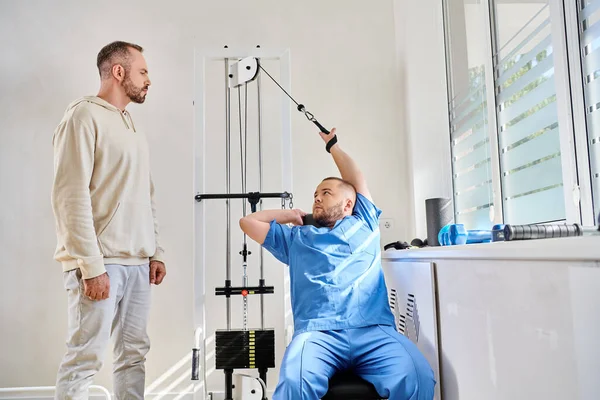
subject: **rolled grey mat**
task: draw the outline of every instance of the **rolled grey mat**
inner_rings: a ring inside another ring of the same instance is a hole
[[[579,236],[583,235],[583,230],[581,226],[577,224],[551,224],[549,225],[534,224],[530,225],[505,225],[504,232],[505,241],[542,239],[547,238],[557,238]]]
[[[453,221],[453,208],[451,199],[443,198],[431,198],[425,200],[426,206],[427,241],[429,246],[440,246],[438,239],[438,233],[443,227]]]

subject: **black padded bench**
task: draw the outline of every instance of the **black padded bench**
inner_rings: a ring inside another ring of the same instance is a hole
[[[329,380],[329,390],[321,400],[382,400],[372,384],[359,377],[351,372],[350,371],[337,374]]]

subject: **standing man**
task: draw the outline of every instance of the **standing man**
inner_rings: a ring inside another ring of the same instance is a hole
[[[114,337],[114,365],[113,372],[114,392],[117,399],[143,399],[145,384],[145,360],[150,344],[146,331],[150,305],[150,284],[160,284],[166,274],[162,249],[159,244],[153,184],[150,172],[149,148],[144,133],[136,130],[133,120],[126,107],[130,102],[144,103],[151,82],[141,46],[119,41],[105,46],[98,54],[97,63],[102,83],[98,95],[81,98],[69,105],[53,136],[54,158],[54,178],[52,194],[52,205],[55,216],[58,243],[54,259],[62,263],[68,299],[68,326],[67,351],[59,368],[57,379],[56,399],[87,399],[87,392],[96,373],[100,370],[110,337]]]
[[[381,265],[379,218],[381,212],[373,202],[364,176],[355,161],[338,145],[335,127],[330,134],[320,133],[342,177],[325,178],[315,189],[312,214],[319,227],[303,225],[303,217],[307,214],[299,210],[264,210],[249,215],[239,220],[242,230],[282,262],[289,266],[292,307],[295,328],[294,336],[285,353],[281,367],[279,380],[273,400],[319,400],[327,393],[329,379],[337,373],[350,370],[373,385],[381,397],[392,400],[433,400],[435,379],[430,365],[414,344],[395,330],[395,321],[389,307],[387,290]]]

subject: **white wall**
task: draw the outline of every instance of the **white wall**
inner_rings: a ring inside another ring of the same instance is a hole
[[[118,2],[40,1],[13,2],[2,0],[0,4],[0,131],[2,138],[0,149],[0,253],[3,257],[2,272],[0,343],[0,386],[53,385],[56,368],[63,352],[66,323],[66,302],[59,265],[52,260],[55,243],[54,222],[49,200],[52,178],[52,133],[67,104],[78,96],[97,93],[98,83],[95,59],[99,48],[113,40],[133,41],[145,47],[153,84],[146,105],[130,106],[138,127],[143,127],[149,135],[163,240],[168,256],[168,276],[161,287],[155,287],[149,332],[153,343],[147,365],[148,386],[189,353],[192,346],[193,270],[193,145],[193,47],[255,46],[291,49],[293,96],[302,101],[326,126],[338,126],[341,142],[364,169],[378,206],[396,223],[393,231],[383,233],[382,243],[411,239],[414,234],[408,148],[405,144],[404,126],[425,136],[439,130],[444,112],[427,113],[422,106],[438,111],[446,99],[428,101],[436,93],[420,86],[420,78],[432,72],[436,80],[443,80],[437,56],[429,61],[425,50],[408,64],[408,71],[418,79],[407,84],[411,96],[405,97],[397,82],[392,1],[365,2],[357,0],[283,2],[279,0],[216,2],[183,0]],[[312,125],[297,113],[293,115],[293,157],[295,205],[309,210],[314,187],[322,177],[337,173]],[[437,194],[423,187],[423,182],[441,178],[418,170],[428,142],[412,142],[416,184],[417,223],[424,223],[422,197]],[[154,391],[164,390],[172,380],[182,376],[185,380],[173,390],[189,385],[187,362]],[[110,388],[110,359],[96,382]],[[206,274],[223,279],[221,265],[211,265]],[[420,5],[405,3],[408,12],[420,12]],[[415,42],[407,48],[415,57],[420,51]],[[425,31],[423,23],[407,17],[408,22]],[[407,122],[401,117],[409,112],[416,114]],[[434,19],[425,23],[436,28]]]
[[[148,359],[148,382],[152,381],[190,350],[192,342],[190,338],[192,237],[191,204],[192,161],[189,144],[192,140],[192,35],[199,6],[176,1],[168,7],[140,2],[117,3],[47,2],[42,1],[14,2],[2,1],[0,5],[0,38],[2,56],[0,63],[0,131],[2,136],[0,178],[2,194],[0,217],[3,286],[0,295],[2,307],[0,335],[0,386],[53,385],[56,368],[65,349],[66,319],[66,300],[60,266],[52,258],[55,245],[54,222],[50,202],[52,175],[52,134],[69,101],[79,96],[98,92],[98,79],[95,63],[97,51],[111,40],[122,39],[139,43],[146,47],[154,85],[146,105],[131,107],[137,127],[147,130],[152,150],[152,164],[158,189],[158,201],[164,245],[168,251],[168,275],[162,287],[154,289],[150,329],[153,347]],[[110,387],[110,362],[98,378],[99,383]],[[184,5],[190,12],[180,12]]]

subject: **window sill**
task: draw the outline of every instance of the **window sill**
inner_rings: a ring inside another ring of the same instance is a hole
[[[423,260],[455,259],[504,260],[537,260],[560,261],[600,261],[600,236],[547,239],[476,244],[456,246],[434,247],[406,250],[390,250],[382,252],[382,259],[386,261]]]

